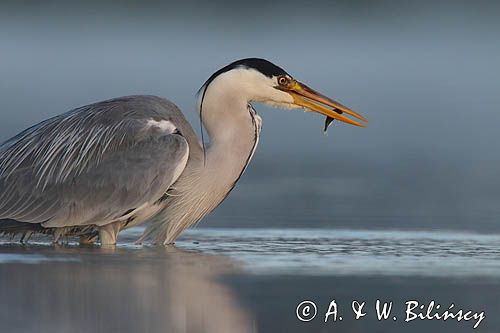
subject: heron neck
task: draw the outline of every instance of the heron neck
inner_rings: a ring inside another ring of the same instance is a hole
[[[210,175],[206,178],[216,177],[217,181],[211,181],[217,186],[221,186],[223,190],[230,191],[243,172],[250,161],[257,146],[260,132],[261,120],[249,104],[244,104],[244,111],[240,110],[233,113],[232,117],[227,117],[216,124],[205,124],[210,140],[207,146],[205,166],[205,171]]]
[[[166,244],[173,242],[184,229],[190,227],[218,206],[227,196],[241,176],[253,155],[258,142],[262,120],[246,102],[238,109],[232,109],[233,113],[227,113],[225,117],[213,117],[213,113],[218,111],[211,109],[207,113],[208,117],[203,117],[203,123],[209,135],[210,140],[206,147],[206,158],[204,159],[201,150],[191,156],[185,169],[181,176],[173,186],[173,195],[164,203],[166,208],[160,213],[156,223],[152,224],[146,234],[156,234],[157,240],[162,240]]]

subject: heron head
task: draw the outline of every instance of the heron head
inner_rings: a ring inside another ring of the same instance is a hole
[[[203,104],[203,96],[207,89],[225,91],[234,90],[233,96],[238,96],[249,102],[260,102],[275,107],[290,109],[302,108],[306,111],[313,111],[321,114],[330,119],[334,119],[357,126],[364,127],[363,122],[368,122],[365,118],[338,102],[312,89],[295,79],[283,69],[264,59],[254,58],[247,58],[229,64],[212,75],[202,87],[201,101]],[[357,121],[346,116],[346,114],[357,119]]]

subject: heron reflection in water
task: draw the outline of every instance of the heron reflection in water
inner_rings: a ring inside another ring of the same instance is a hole
[[[123,235],[125,247],[28,247],[9,244],[0,245],[1,253],[15,256],[15,262],[0,265],[0,275],[2,283],[2,304],[10,310],[1,313],[2,332],[160,332],[192,333],[254,333],[254,312],[242,305],[242,299],[229,283],[223,282],[223,278],[242,272],[238,264],[229,258],[186,251],[175,247],[134,249],[129,236]]]

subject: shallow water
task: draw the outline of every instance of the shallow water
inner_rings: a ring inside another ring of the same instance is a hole
[[[245,270],[254,274],[338,275],[438,276],[455,277],[500,277],[500,235],[488,235],[446,232],[379,231],[316,229],[200,229],[187,233],[178,244],[180,248],[213,254],[229,256],[242,264]]]
[[[0,307],[1,332],[86,332],[90,331],[149,332],[346,332],[420,332],[424,329],[443,332],[469,332],[474,322],[438,321],[403,321],[405,302],[411,299],[429,303],[431,299],[446,308],[453,302],[457,308],[485,311],[486,317],[479,326],[479,332],[495,332],[500,322],[495,313],[500,313],[500,236],[468,233],[440,232],[374,231],[318,229],[217,229],[201,228],[186,232],[174,247],[156,247],[133,244],[142,229],[133,229],[123,234],[117,248],[81,247],[72,243],[62,246],[54,246],[40,240],[23,245],[3,241],[0,245],[0,285],[2,292]],[[385,322],[376,320],[372,305],[378,299],[394,302],[394,313],[402,320]],[[319,316],[307,324],[296,319],[295,308],[303,300],[313,300],[317,305]],[[333,298],[344,316],[344,321],[323,323],[324,312]],[[350,306],[353,300],[366,301],[367,316],[359,321],[354,319]]]

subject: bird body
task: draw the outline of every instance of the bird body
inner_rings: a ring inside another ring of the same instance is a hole
[[[262,121],[250,103],[261,102],[288,108],[307,107],[315,109],[298,97],[284,91],[286,87],[277,81],[284,76],[290,86],[294,81],[284,70],[262,59],[245,59],[228,65],[211,76],[200,91],[198,112],[210,139],[207,145],[200,141],[180,110],[171,101],[155,96],[128,96],[88,105],[47,120],[20,133],[0,146],[0,233],[29,235],[34,232],[53,234],[56,240],[62,236],[80,236],[81,242],[93,242],[98,236],[102,244],[115,244],[119,231],[150,221],[140,241],[150,239],[156,243],[170,244],[187,228],[196,223],[218,206],[227,196],[241,176],[252,157],[258,144]]]

